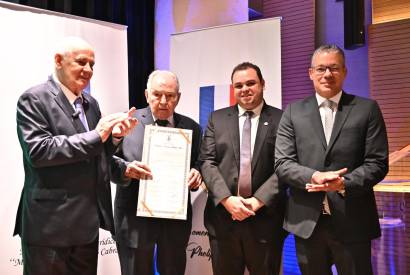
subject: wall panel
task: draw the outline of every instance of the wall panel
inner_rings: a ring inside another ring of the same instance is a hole
[[[372,15],[374,24],[410,18],[410,0],[373,0],[372,5]]]
[[[315,48],[315,0],[290,0],[286,1],[276,0],[264,0],[263,5],[263,17],[265,18],[282,16],[281,33],[282,67],[282,105],[284,109],[288,103],[305,97],[312,94],[313,90],[311,82],[308,76],[308,68],[310,64],[310,56]]]
[[[401,158],[390,165],[390,170],[386,180],[392,180],[401,181],[405,180],[410,181],[410,155],[405,152],[409,149],[403,149],[410,144],[410,49],[408,46],[410,43],[410,19],[401,20],[371,25],[369,28],[369,72],[371,92],[370,90],[371,97],[377,100],[381,108],[384,115],[387,127],[389,142],[389,149],[391,154],[402,149]]]

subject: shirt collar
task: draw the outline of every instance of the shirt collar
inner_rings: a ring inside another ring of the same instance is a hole
[[[175,126],[174,121],[174,116],[172,115],[165,120],[168,120],[170,126],[173,127]],[[154,123],[157,119],[154,115],[153,113],[152,115]]]
[[[238,117],[243,116],[246,111],[252,111],[254,113],[253,117],[259,116],[261,113],[262,107],[263,109],[264,101],[262,101],[258,106],[251,110],[247,110],[242,107],[238,104],[238,110],[239,112]]]
[[[82,96],[82,93],[78,96],[75,94],[59,81],[58,78],[54,72],[52,75],[53,80],[60,86],[64,94],[67,98],[70,104],[73,105],[75,100],[79,97],[83,97]],[[82,101],[84,101],[83,98]]]
[[[342,92],[341,90],[340,92],[339,92],[334,96],[328,99],[331,101],[335,103],[337,104],[335,105],[338,105],[341,98]],[[317,93],[315,93],[317,102],[319,107],[320,107],[325,100],[327,100],[327,99],[321,96]]]

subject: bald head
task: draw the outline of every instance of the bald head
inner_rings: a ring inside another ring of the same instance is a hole
[[[58,80],[72,92],[78,96],[88,85],[93,74],[93,67],[95,62],[94,51],[90,44],[78,37],[66,37],[59,43],[54,57],[55,63],[55,70]]]

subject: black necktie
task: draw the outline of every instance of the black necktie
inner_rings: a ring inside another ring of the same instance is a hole
[[[251,172],[251,118],[254,112],[250,111],[246,111],[244,114],[246,117],[243,127],[242,134],[242,141],[240,153],[240,170],[238,184],[239,191],[239,195],[245,198],[252,197]]]
[[[168,124],[169,123],[168,120],[164,120],[158,119],[155,121],[158,126],[166,127]]]

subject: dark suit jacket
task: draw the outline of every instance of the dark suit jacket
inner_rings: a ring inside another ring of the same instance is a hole
[[[110,139],[103,145],[97,131],[86,132],[79,118],[73,118],[74,109],[58,85],[50,77],[47,82],[34,87],[22,94],[18,101],[17,108],[17,128],[19,140],[22,148],[25,173],[25,179],[16,220],[15,234],[19,234],[23,240],[30,244],[44,246],[68,246],[85,244],[94,240],[98,235],[98,227],[113,231],[113,224],[108,161],[115,149]],[[97,101],[87,94],[83,94],[85,101],[85,111],[90,130],[95,128],[101,116]]]
[[[201,148],[201,171],[208,190],[208,198],[204,215],[205,225],[212,237],[222,238],[231,232],[233,224],[239,222],[232,220],[231,215],[220,202],[225,198],[231,196],[237,196],[240,161],[240,148],[238,106],[230,107],[215,111],[210,116]],[[283,221],[284,203],[285,196],[283,190],[279,188],[277,178],[274,172],[274,149],[277,127],[282,114],[282,111],[264,103],[259,121],[252,159],[252,192],[253,196],[264,202],[265,206],[258,210],[256,215],[245,220],[252,223],[253,233],[256,238],[260,240],[271,241],[273,236],[281,230],[281,225]]]
[[[327,192],[333,222],[335,226],[337,235],[341,241],[351,242],[369,240],[380,236],[380,229],[374,195],[373,186],[382,180],[388,171],[388,146],[385,125],[380,109],[375,101],[348,94],[343,92],[338,107],[330,141],[327,147],[316,98],[312,96],[300,101],[289,105],[283,115],[278,131],[278,136],[276,142],[276,169],[279,179],[290,186],[290,197],[288,202],[284,225],[285,229],[302,238],[309,238],[315,227],[322,210],[322,203],[325,193],[321,192],[309,193],[305,191],[305,184],[310,182],[312,174],[316,171],[330,171],[348,167],[348,172],[345,176],[345,197],[336,192]]]
[[[136,217],[139,184],[139,180],[133,180],[126,186],[117,186],[114,207],[114,216],[116,232],[116,240],[125,244],[130,247],[137,248],[146,244],[151,244],[156,242],[156,231],[158,228],[158,219],[145,217]],[[135,116],[139,121],[136,127],[129,135],[125,137],[119,151],[116,155],[126,161],[142,160],[142,156],[145,126],[147,125],[154,124],[153,117],[149,107],[137,110]],[[199,166],[197,162],[202,133],[199,125],[194,120],[174,112],[174,117],[175,128],[189,129],[193,130],[191,153],[191,167],[199,170]],[[188,240],[191,228],[192,208],[189,198],[188,204],[187,221],[181,220],[165,220],[169,223],[179,224],[178,228],[178,232],[175,232],[176,236]],[[120,175],[114,176],[120,184],[124,180]],[[114,158],[117,162],[119,158]]]

